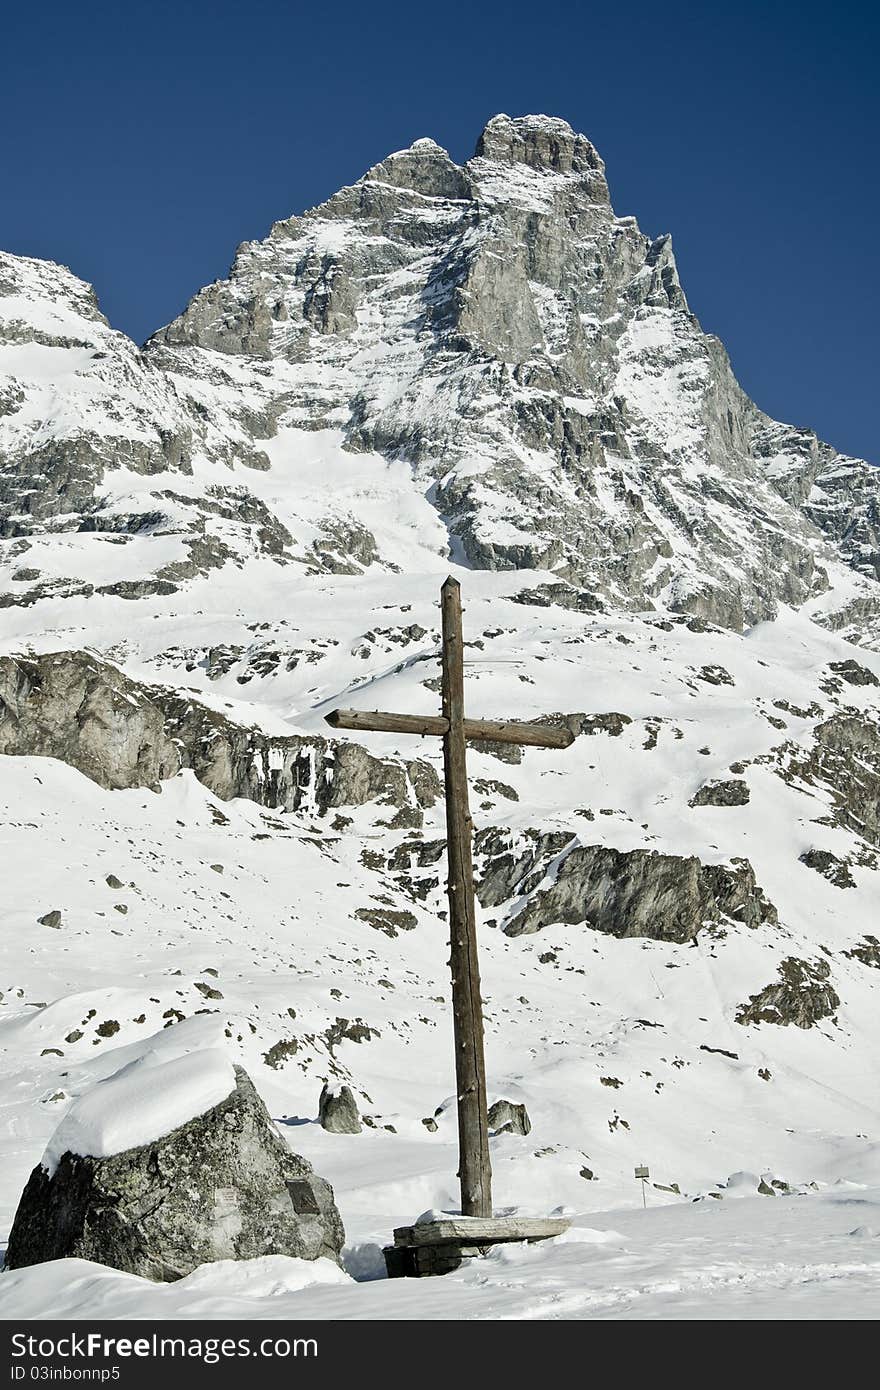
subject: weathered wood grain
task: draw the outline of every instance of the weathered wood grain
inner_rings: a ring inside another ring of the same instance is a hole
[[[571,1225],[567,1218],[494,1217],[486,1219],[448,1219],[420,1223],[413,1226],[397,1228],[394,1232],[395,1246],[449,1245],[489,1245],[513,1241],[532,1241],[546,1239],[563,1233]]]
[[[472,859],[472,824],[468,803],[464,718],[463,645],[460,585],[450,576],[441,588],[442,650],[442,714],[448,725],[443,741],[445,775],[450,943],[459,1133],[459,1174],[462,1211],[465,1216],[491,1217],[492,1209],[482,1007],[478,958]]]

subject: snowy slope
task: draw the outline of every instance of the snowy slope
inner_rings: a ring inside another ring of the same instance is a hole
[[[871,1241],[838,1198],[880,1183],[876,1046],[880,908],[880,656],[875,651],[877,489],[868,465],[842,459],[807,433],[768,421],[736,386],[720,344],[701,333],[678,284],[669,245],[612,213],[600,159],[562,121],[496,118],[463,168],[421,140],[305,216],[240,249],[230,279],[208,288],[140,353],[103,321],[81,282],[47,264],[4,256],[0,366],[0,767],[3,933],[0,941],[0,1230],[7,1232],[24,1182],[75,1097],[174,1034],[185,1053],[220,1044],[245,1065],[289,1141],[335,1186],[348,1237],[349,1270],[376,1273],[378,1248],[401,1223],[456,1202],[453,1085],[439,801],[420,765],[439,767],[439,748],[387,735],[368,736],[375,764],[351,759],[322,716],[336,705],[432,712],[438,708],[439,583],[452,571],[463,583],[471,716],[564,717],[578,737],[566,752],[470,753],[492,1095],[526,1102],[531,1135],[493,1139],[495,1202],[530,1213],[576,1212],[583,1239],[492,1264],[479,1316],[744,1316],[716,1311],[738,1275],[713,1269],[740,1213],[758,1310],[840,1258],[857,1297],[871,1286]],[[418,1291],[339,1284],[296,1270],[226,1269],[176,1294],[78,1270],[66,1303],[45,1271],[0,1279],[0,1297],[30,1314],[421,1316]],[[639,1287],[654,1290],[641,1312],[627,1283],[616,1303],[571,1291],[607,1279],[622,1246],[589,1235],[594,1214],[640,1203],[632,1167],[649,1162],[670,1258],[714,1221],[679,1302],[636,1212],[606,1218],[635,1245]],[[324,1078],[347,1081],[372,1122],[359,1136],[326,1135],[314,1121]],[[734,1203],[720,1186],[741,1169],[799,1194]],[[50,654],[86,652],[75,701],[53,687]],[[767,1274],[772,1231],[804,1219],[792,1265]],[[823,1292],[793,1295],[786,1316],[839,1316]],[[473,1293],[466,1274],[450,1279],[450,1317]],[[154,743],[179,751],[156,777]]]

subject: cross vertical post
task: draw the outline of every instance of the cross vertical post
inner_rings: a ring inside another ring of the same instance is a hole
[[[442,639],[442,712],[449,725],[443,736],[446,801],[449,918],[460,1165],[461,1214],[472,1217],[492,1217],[492,1206],[483,1025],[476,928],[472,854],[472,823],[468,803],[463,678],[463,643],[460,586],[452,576],[444,582],[441,592]]]
[[[573,731],[550,721],[528,721],[469,719],[464,716],[463,645],[460,584],[450,576],[441,587],[442,647],[442,714],[438,716],[337,708],[324,715],[327,723],[336,729],[441,737],[444,757],[450,947],[459,1144],[459,1173],[462,1216],[492,1219],[492,1203],[482,1006],[478,958],[472,852],[472,825],[468,801],[466,746],[468,741],[562,750],[573,744]]]

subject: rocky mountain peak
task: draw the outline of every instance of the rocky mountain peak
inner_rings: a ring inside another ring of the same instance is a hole
[[[419,138],[407,149],[393,153],[368,171],[361,183],[377,182],[411,190],[426,196],[458,200],[469,197],[470,189],[464,171],[453,161],[446,150],[431,138]]]
[[[473,158],[461,167],[430,137],[394,152],[317,208],[275,224],[267,239],[242,244],[227,279],[201,289],[178,319],[151,339],[143,353],[99,321],[69,337],[96,349],[84,357],[58,334],[51,359],[19,354],[0,393],[0,534],[19,539],[42,528],[138,536],[124,563],[102,566],[100,587],[173,586],[263,548],[275,564],[319,564],[347,574],[376,563],[399,567],[399,537],[380,543],[357,503],[324,495],[308,437],[324,432],[346,456],[371,456],[404,468],[415,496],[428,499],[447,549],[476,569],[551,572],[596,607],[683,611],[737,630],[837,591],[840,600],[822,600],[821,618],[864,637],[880,607],[880,512],[876,470],[839,456],[809,433],[772,422],[744,395],[719,340],[705,334],[687,305],[668,236],[646,237],[632,217],[617,217],[609,203],[603,163],[591,142],[558,117],[497,115],[488,122]],[[59,304],[78,282],[59,268],[9,258],[18,277],[36,277],[28,311],[0,299],[8,334],[24,344],[43,341],[46,304]],[[187,495],[165,481],[160,494],[120,476],[198,471],[200,461],[217,475]],[[143,576],[133,554],[162,556]],[[308,523],[294,500],[311,487]],[[269,473],[271,485],[261,498],[252,474]],[[84,313],[97,313],[86,287],[78,287]],[[50,589],[21,590],[28,604]]]
[[[586,136],[578,133],[563,119],[542,115],[528,115],[516,118],[499,113],[490,119],[478,140],[475,157],[508,164],[523,164],[535,170],[586,176],[603,187],[607,199],[607,186],[604,179],[604,164],[595,148]]]
[[[91,330],[84,325],[99,324],[107,328],[106,320],[100,311],[93,287],[76,277],[66,266],[34,258],[14,255],[0,251],[0,341],[11,342],[18,331],[34,342],[38,334],[43,341],[87,336]]]

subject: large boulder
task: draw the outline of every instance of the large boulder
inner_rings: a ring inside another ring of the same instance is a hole
[[[160,1137],[117,1152],[81,1153],[76,1148],[113,1149],[113,1134],[138,1135],[139,1116],[127,1120],[124,1107],[138,1095],[129,1068],[89,1091],[66,1115],[41,1164],[34,1169],[19,1201],[5,1261],[10,1269],[66,1257],[84,1258],[154,1280],[173,1281],[207,1262],[281,1254],[310,1260],[325,1256],[337,1261],[345,1236],[331,1187],[282,1141],[246,1072],[229,1064],[220,1052],[208,1068],[193,1066],[193,1056],[163,1066],[137,1067],[138,1077],[153,1082],[152,1098],[170,1114],[187,1095],[180,1078],[204,1096],[230,1085],[227,1096]]]

